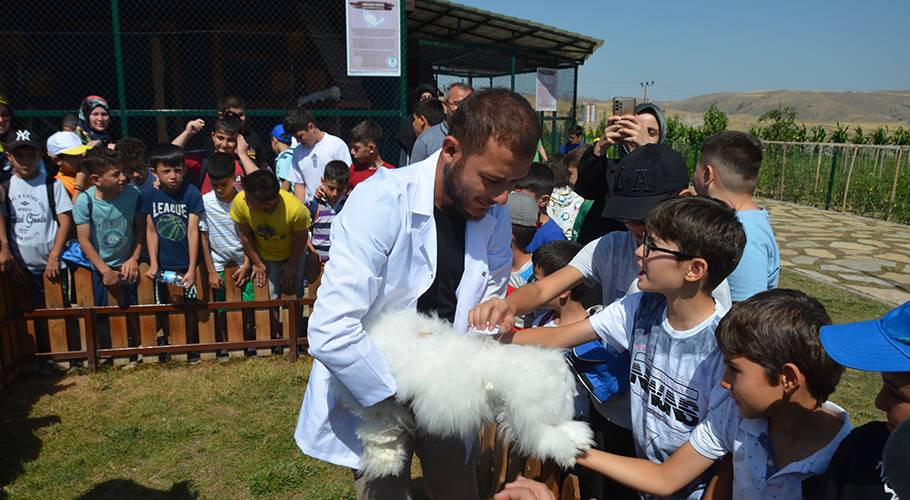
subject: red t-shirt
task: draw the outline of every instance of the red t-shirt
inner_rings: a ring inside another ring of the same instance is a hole
[[[212,191],[211,181],[207,173],[201,180],[202,166],[205,158],[202,154],[190,153],[185,156],[186,173],[185,178],[199,188],[201,194],[205,194]],[[242,191],[242,180],[245,173],[239,160],[235,159],[234,163],[235,167],[235,177],[234,186],[238,191]]]
[[[365,180],[375,173],[379,168],[372,168],[368,165],[364,164],[353,163],[350,167],[350,172],[349,189],[353,189],[356,185]],[[382,167],[385,168],[394,169],[395,166],[387,162],[383,162]]]

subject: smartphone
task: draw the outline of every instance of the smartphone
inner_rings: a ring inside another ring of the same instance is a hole
[[[612,114],[615,116],[630,115],[635,114],[635,110],[637,103],[635,98],[629,97],[614,97],[612,101]]]

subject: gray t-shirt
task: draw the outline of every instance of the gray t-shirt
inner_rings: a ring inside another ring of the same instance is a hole
[[[45,174],[41,173],[31,179],[24,180],[17,176],[11,177],[8,196],[10,203],[10,249],[19,256],[31,272],[40,272],[45,269],[50,251],[53,246],[59,227],[57,220],[51,217],[47,191]],[[62,184],[55,180],[53,190],[57,215],[72,212],[73,206],[70,198]]]
[[[722,356],[716,345],[714,330],[727,309],[716,302],[714,312],[694,328],[683,331],[673,329],[666,317],[666,300],[663,295],[652,293],[638,293],[624,297],[588,319],[594,330],[604,343],[620,351],[629,350],[631,355],[630,392],[633,437],[637,456],[661,464],[687,441],[695,428],[707,415],[712,392],[721,393],[719,384],[724,368]],[[697,498],[689,495],[704,487],[704,476],[684,489],[676,498]]]
[[[445,120],[422,132],[415,142],[409,160],[410,164],[414,164],[427,158],[437,151],[441,149],[442,143],[448,132],[448,128]]]
[[[138,207],[140,194],[138,190],[132,184],[128,184],[122,193],[118,197],[111,200],[102,200],[96,196],[96,187],[91,187],[77,197],[74,213],[74,220],[76,225],[91,224],[91,242],[101,258],[108,266],[115,268],[121,266],[130,256],[135,241],[134,228],[134,222]],[[89,197],[91,197],[91,210],[89,206]]]

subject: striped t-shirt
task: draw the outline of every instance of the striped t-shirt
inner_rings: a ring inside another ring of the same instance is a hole
[[[321,261],[325,262],[329,260],[330,238],[330,230],[335,217],[341,210],[346,200],[346,197],[342,197],[335,203],[331,205],[322,200],[312,200],[308,205],[312,216],[313,223],[311,229],[311,241]]]

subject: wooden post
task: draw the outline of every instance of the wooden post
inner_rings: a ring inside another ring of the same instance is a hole
[[[858,150],[858,147],[854,146],[853,151],[851,162],[848,170],[848,174],[844,193],[842,203],[842,211],[846,211],[846,206],[848,194],[854,168],[856,158]]]
[[[226,320],[226,336],[228,342],[238,342],[244,340],[244,329],[243,312],[238,310],[234,310],[225,312]],[[242,299],[242,290],[238,288],[231,277],[236,269],[235,265],[224,269],[224,274],[225,300],[228,302],[240,302]],[[232,357],[244,357],[244,350],[231,350],[228,354]]]
[[[784,144],[782,152],[782,158],[780,166],[780,175],[779,198],[783,199],[785,180],[786,154],[787,154],[788,144]]]
[[[299,330],[300,307],[298,299],[288,302],[289,345],[289,358],[292,362],[297,361],[299,349],[298,341],[299,335],[298,328]]]
[[[76,294],[76,301],[73,305],[74,307],[89,308],[94,306],[94,299],[92,281],[92,271],[86,268],[79,266],[73,273],[73,278]],[[88,325],[85,322],[85,318],[79,317],[79,327],[83,335],[80,348],[88,350],[86,337]]]
[[[904,150],[899,148],[896,162],[895,171],[894,180],[893,178],[892,188],[889,200],[889,208],[887,217],[887,221],[891,219],[893,212],[894,205],[899,178],[902,158]]]
[[[198,339],[199,343],[212,343],[216,342],[215,333],[215,311],[207,309],[198,309],[192,314],[195,316],[198,329]],[[207,304],[212,302],[212,291],[208,281],[208,272],[205,266],[201,265],[197,267],[197,291],[199,291],[197,298],[201,301]],[[217,356],[217,352],[200,352],[200,359],[207,360],[215,359]]]
[[[49,319],[47,323],[48,337],[50,352],[66,352],[70,350],[67,339],[66,323],[66,319]],[[63,288],[60,281],[56,283],[49,281],[45,275],[43,279],[45,303],[45,308],[64,308]],[[64,369],[69,368],[69,362],[58,362],[57,365]],[[61,270],[61,274],[67,271]]]
[[[495,485],[493,469],[494,461],[496,434],[496,423],[491,423],[481,428],[479,440],[479,447],[478,466],[479,472],[478,477],[478,481],[481,497],[485,499],[490,498],[495,492]]]
[[[144,314],[139,316],[138,320],[139,328],[139,337],[141,346],[152,347],[157,346],[158,341],[157,332],[157,323],[155,314]],[[155,282],[149,279],[145,276],[148,269],[148,264],[144,263],[140,265],[140,276],[137,291],[137,300],[138,304],[145,305],[155,304],[154,291]],[[159,359],[157,355],[143,356],[142,363],[157,363]]]
[[[85,339],[87,359],[87,366],[93,373],[97,368],[97,357],[96,330],[95,326],[96,322],[96,317],[94,311],[89,308],[83,310],[82,318],[82,322],[85,326]]]
[[[271,312],[268,308],[255,310],[256,340],[269,340],[271,337]],[[254,287],[256,301],[265,301],[269,300],[269,291],[268,284],[263,287]],[[268,347],[264,349],[257,349],[257,356],[270,356],[272,352]]]
[[[578,478],[573,474],[569,474],[563,483],[560,500],[580,500],[580,488]]]
[[[820,178],[820,168],[821,164],[823,147],[818,145],[818,157],[815,176],[814,190],[818,189]]]
[[[111,341],[111,347],[118,348],[129,347],[128,336],[127,317],[124,315],[117,314],[108,316],[108,322]],[[122,286],[118,286],[112,290],[108,288],[108,303],[113,306],[115,305],[122,308],[129,307],[125,300],[125,292]],[[124,365],[129,363],[129,358],[123,357],[113,357],[112,361],[114,365]]]
[[[187,344],[186,326],[186,316],[182,313],[167,313],[168,333],[168,345],[183,345]],[[184,297],[185,289],[181,287],[170,285],[166,285],[167,297],[167,302],[173,304],[180,303],[184,303]],[[178,361],[187,361],[187,354],[172,354],[170,359]]]

